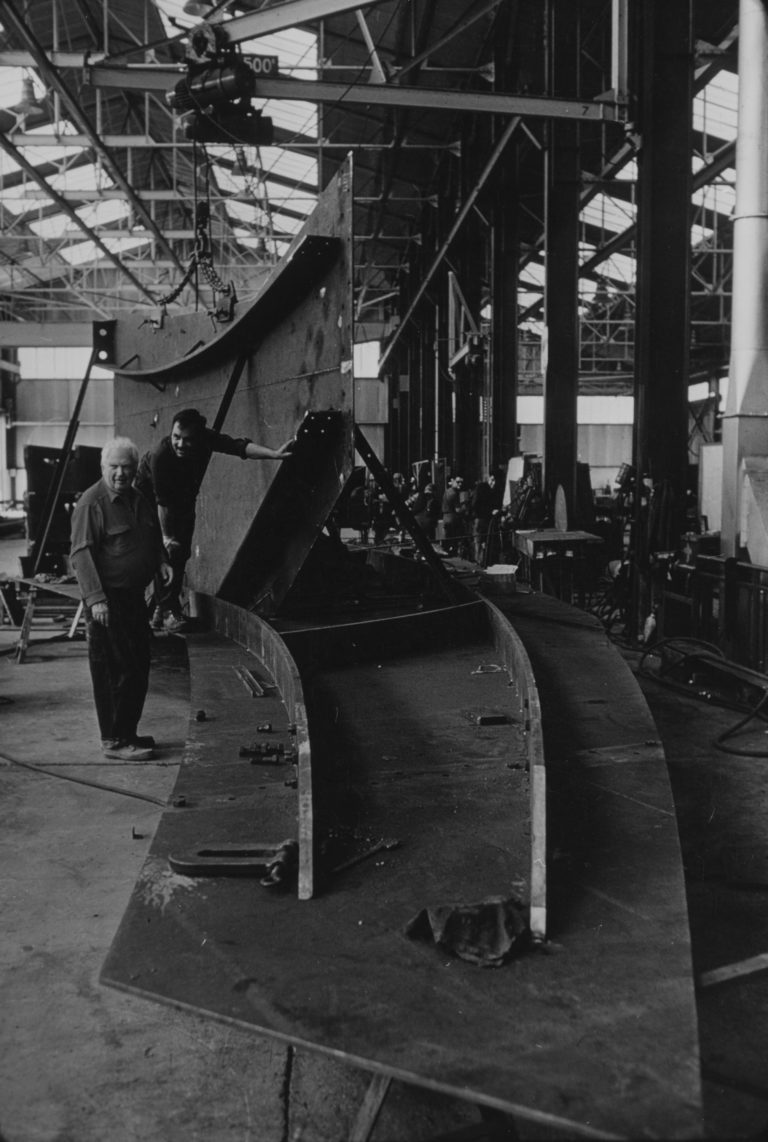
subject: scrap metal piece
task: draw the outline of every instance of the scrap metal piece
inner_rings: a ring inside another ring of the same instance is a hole
[[[186,876],[260,876],[263,883],[284,883],[290,869],[298,862],[298,843],[291,838],[278,843],[219,843],[209,845],[177,855],[169,853],[168,862],[173,871]]]
[[[338,873],[352,867],[374,855],[382,851],[388,851],[393,849],[399,847],[401,842],[395,838],[382,838],[381,840],[366,850],[352,857],[333,868],[333,873]]]
[[[248,668],[239,665],[234,667],[235,672],[248,690],[252,697],[265,697],[265,689],[263,685]]]

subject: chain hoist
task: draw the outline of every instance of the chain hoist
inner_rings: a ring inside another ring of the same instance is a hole
[[[214,267],[209,238],[210,210],[208,203],[204,201],[197,203],[195,227],[195,243],[188,267],[180,283],[158,301],[164,316],[168,305],[177,299],[198,271],[214,292],[214,308],[208,311],[211,317],[220,322],[232,321],[234,314],[234,309],[237,299],[234,282],[225,283]],[[216,294],[221,294],[222,304],[216,305]]]

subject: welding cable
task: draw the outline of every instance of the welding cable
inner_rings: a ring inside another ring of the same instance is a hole
[[[768,751],[759,751],[728,746],[724,744],[726,740],[735,734],[755,717],[760,717],[765,720],[762,710],[768,700],[768,691],[766,691],[754,708],[734,725],[717,736],[714,741],[716,748],[724,752],[738,756],[764,758],[768,757]]]
[[[160,806],[164,808],[168,808],[168,801],[145,794],[103,783],[76,777],[18,760],[5,753],[0,753],[0,759],[7,761],[10,765],[19,767],[36,773],[105,791],[119,794]]]
[[[656,643],[646,649],[642,655],[636,671],[637,674],[679,692],[688,693],[694,698],[703,697],[684,684],[672,681],[667,676],[671,670],[685,664],[690,656],[686,654],[681,644],[685,644],[714,651],[724,662],[728,661],[721,648],[716,645],[694,637],[684,636],[672,636]],[[728,746],[724,743],[754,718],[758,718],[768,722],[768,714],[764,709],[768,699],[767,690],[754,707],[747,712],[738,722],[718,735],[713,741],[714,746],[721,751],[736,756],[761,758],[768,757],[768,752]],[[670,644],[682,657],[666,668],[654,673],[644,667],[646,659],[656,651]],[[711,704],[737,709],[740,707],[725,699],[710,695],[706,698]]]

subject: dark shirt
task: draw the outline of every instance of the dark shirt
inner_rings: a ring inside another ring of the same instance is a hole
[[[165,437],[141,458],[134,484],[149,501],[180,514],[194,515],[195,504],[211,456],[214,452],[237,456],[245,460],[245,449],[251,441],[247,438],[234,438],[205,428],[197,445],[190,455],[181,459],[173,451],[170,435]]]
[[[490,519],[493,513],[494,508],[493,497],[493,491],[488,483],[484,482],[480,482],[474,488],[471,495],[471,513],[474,518],[485,519]]]
[[[156,514],[144,497],[132,487],[120,493],[112,491],[103,479],[83,493],[74,508],[71,524],[71,558],[82,596],[88,606],[105,601],[110,589],[144,590],[166,558]]]
[[[460,503],[459,504],[460,495],[459,490],[452,486],[447,488],[443,496],[442,505],[442,509],[443,515],[453,516],[459,511]]]

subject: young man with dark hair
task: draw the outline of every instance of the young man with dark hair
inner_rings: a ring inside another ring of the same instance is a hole
[[[140,461],[135,483],[140,492],[155,505],[173,576],[171,585],[159,591],[152,626],[176,632],[183,630],[185,625],[180,597],[185,567],[191,554],[196,515],[196,501],[212,453],[221,453],[247,459],[271,459],[283,461],[289,454],[294,443],[290,441],[277,450],[258,444],[247,438],[235,438],[209,429],[204,416],[195,408],[182,409],[174,417],[170,434],[159,441]]]

